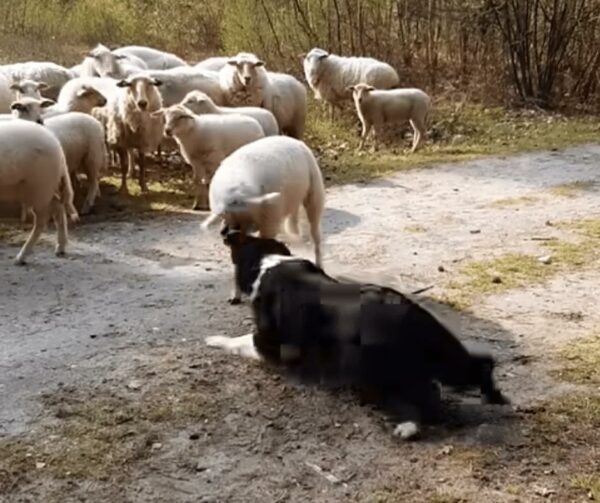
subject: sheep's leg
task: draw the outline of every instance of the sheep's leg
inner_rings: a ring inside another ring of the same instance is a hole
[[[89,213],[94,203],[100,192],[99,183],[97,177],[90,177],[88,174],[88,186],[89,184],[87,195],[80,212],[83,216]]]
[[[129,163],[130,157],[129,152],[124,149],[120,149],[117,153],[120,162],[121,168],[121,185],[119,191],[122,195],[128,195],[129,193],[127,185],[127,176],[129,168]]]
[[[208,198],[208,192],[207,169],[203,162],[200,166],[192,166],[193,170],[193,180],[195,191],[195,198],[193,208],[193,210],[200,211],[209,209]]]
[[[322,207],[312,200],[307,200],[304,204],[309,222],[310,226],[310,233],[313,243],[315,251],[315,262],[317,266],[322,267],[321,234],[321,217]]]
[[[146,165],[146,156],[143,152],[139,151],[138,153],[139,175],[139,183],[141,191],[144,193],[148,192],[148,188],[146,182],[145,163]]]
[[[28,215],[30,211],[30,209],[27,205],[23,204],[21,204],[21,212],[20,219],[22,223],[26,223],[27,221]]]
[[[68,240],[68,231],[66,214],[63,205],[57,201],[53,203],[53,218],[57,232],[57,245],[55,249],[55,254],[58,256],[64,256],[66,247]]]
[[[299,206],[291,213],[286,221],[286,231],[290,234],[294,235],[299,236],[300,233],[299,228]]]
[[[424,122],[420,120],[413,119],[409,120],[414,132],[413,145],[410,153],[414,153],[421,143],[424,138],[426,138],[426,128]]]
[[[38,240],[45,227],[49,218],[48,208],[41,211],[34,209],[33,212],[33,226],[32,231],[23,247],[17,255],[15,259],[15,264],[22,265],[26,263],[26,257],[30,254],[33,247]]]
[[[372,128],[372,124],[368,124],[364,122],[363,121],[362,126],[361,139],[359,145],[358,150],[362,150],[364,148],[364,144]]]
[[[228,300],[229,304],[233,305],[237,305],[241,303],[241,291],[237,283],[236,279],[237,273],[236,268],[237,270],[237,265],[234,265],[233,285],[230,296]]]

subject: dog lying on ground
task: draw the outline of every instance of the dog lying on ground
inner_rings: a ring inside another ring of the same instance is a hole
[[[371,400],[395,415],[399,423],[394,433],[405,439],[413,437],[418,433],[422,422],[435,420],[441,400],[438,383],[460,390],[479,388],[483,400],[492,404],[504,404],[509,402],[496,387],[492,374],[496,362],[490,355],[472,353],[429,311],[406,296],[390,288],[371,284],[339,281],[330,277],[310,261],[292,255],[284,244],[276,240],[256,238],[236,230],[228,230],[223,240],[229,246],[235,269],[235,282],[243,293],[250,294],[256,327],[255,333],[235,338],[216,336],[206,338],[207,345],[280,366],[303,380],[348,385],[359,388]]]

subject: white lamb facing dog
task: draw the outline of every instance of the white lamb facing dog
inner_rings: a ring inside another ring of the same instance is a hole
[[[362,126],[361,140],[359,146],[359,150],[363,148],[366,139],[372,128],[374,128],[374,148],[377,149],[379,137],[384,135],[384,126],[390,123],[409,121],[414,131],[414,138],[411,154],[416,150],[427,135],[426,124],[431,107],[431,99],[426,93],[419,89],[410,88],[387,90],[379,90],[368,84],[361,83],[347,88],[352,91],[355,107]]]
[[[201,225],[204,230],[221,218],[226,222],[222,232],[226,233],[228,229],[238,229],[245,234],[257,229],[262,238],[274,238],[279,232],[282,222],[287,219],[286,226],[289,232],[298,235],[298,215],[301,205],[305,208],[309,223],[315,254],[315,262],[320,266],[322,262],[321,241],[321,218],[325,203],[325,190],[322,174],[314,155],[308,146],[300,140],[284,136],[269,136],[243,146],[227,157],[219,166],[212,180],[209,191],[209,199],[211,214]],[[229,302],[236,305],[241,299],[241,293],[234,279],[234,290]]]

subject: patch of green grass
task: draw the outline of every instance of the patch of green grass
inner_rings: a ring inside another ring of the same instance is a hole
[[[357,153],[360,127],[355,112],[350,106],[332,122],[321,105],[310,98],[305,141],[319,154],[321,167],[328,183],[347,183],[363,181],[395,171],[443,163],[470,160],[484,156],[511,154],[521,152],[548,149],[558,149],[578,144],[597,141],[598,125],[592,117],[555,118],[539,113],[526,115],[511,112],[499,107],[487,108],[477,105],[458,106],[454,103],[441,103],[435,106],[430,124],[431,138],[414,154],[408,153],[412,140],[412,130],[409,125],[395,127],[397,131],[408,132],[407,138],[400,134],[374,154],[369,152],[371,144],[367,143],[365,152]]]
[[[573,198],[577,197],[581,192],[593,189],[598,184],[592,180],[588,180],[586,181],[578,181],[561,184],[550,187],[548,191],[554,195],[562,197]]]
[[[559,354],[562,363],[562,367],[557,373],[561,379],[578,384],[585,384],[600,385],[600,334],[596,334],[590,337],[570,343],[561,350]]]
[[[516,207],[534,204],[539,201],[539,197],[526,195],[526,196],[515,197],[509,198],[504,198],[493,201],[489,206],[495,208],[501,208]]]
[[[591,501],[600,501],[600,474],[596,473],[594,474],[580,474],[573,477],[571,483],[574,488],[582,490],[587,493],[588,497]]]
[[[458,275],[447,283],[445,290],[439,297],[439,301],[457,309],[466,309],[480,297],[500,293],[507,290],[541,283],[553,277],[556,273],[582,267],[595,262],[600,258],[600,219],[593,218],[556,224],[558,227],[574,232],[579,239],[575,241],[550,240],[541,245],[545,248],[539,255],[550,254],[551,263],[541,263],[538,257],[520,253],[511,253],[491,259],[471,262],[463,266]]]

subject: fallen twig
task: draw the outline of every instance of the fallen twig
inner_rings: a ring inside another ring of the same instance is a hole
[[[341,480],[334,475],[330,473],[324,471],[322,468],[315,464],[307,461],[305,461],[306,466],[307,466],[313,470],[318,474],[322,476],[328,481],[333,484],[338,484],[342,482]]]

